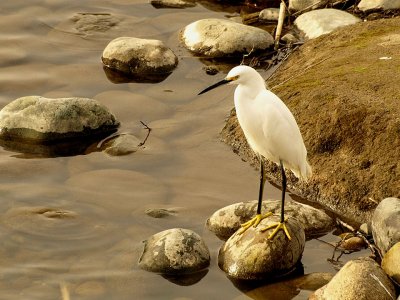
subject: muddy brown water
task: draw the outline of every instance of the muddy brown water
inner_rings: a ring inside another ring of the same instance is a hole
[[[0,299],[251,299],[252,294],[235,286],[217,266],[217,254],[222,242],[205,228],[205,221],[215,210],[235,202],[256,199],[258,190],[258,172],[232,152],[228,146],[219,141],[219,133],[233,104],[231,87],[223,88],[201,97],[196,96],[198,91],[221,78],[222,73],[213,77],[205,74],[202,63],[178,44],[178,31],[186,25],[201,18],[222,17],[233,10],[210,10],[201,4],[184,10],[156,9],[144,0],[65,1],[57,0],[16,0],[0,2],[0,107],[17,98],[29,95],[41,95],[47,97],[67,97],[74,96],[94,98],[105,104],[122,123],[121,130],[131,132],[142,138],[148,133],[139,122],[146,122],[153,130],[144,148],[135,154],[119,157],[111,157],[101,152],[68,157],[46,158],[33,158],[0,148],[0,238]],[[203,236],[210,249],[212,260],[208,272],[193,282],[185,282],[140,270],[136,264],[143,248],[142,241],[152,234],[173,227],[189,228]],[[108,80],[103,70],[100,58],[104,48],[111,39],[121,36],[130,36],[163,40],[179,57],[179,64],[176,70],[162,82],[154,84],[144,83],[114,84]],[[332,247],[317,240],[310,240],[307,244],[302,261],[305,273],[320,272],[335,272],[335,267],[326,260],[332,256]],[[81,13],[108,13],[119,23],[106,31],[85,31],[85,27],[79,27],[71,20]],[[173,208],[177,214],[161,219],[150,218],[144,211],[150,208]],[[266,185],[266,197],[279,199],[280,191],[271,185]],[[295,299],[306,299],[311,292],[295,289],[292,294]],[[321,239],[329,242],[338,241],[337,237],[330,234]],[[357,253],[342,258],[342,262],[362,254]],[[255,299],[268,299],[261,295]]]

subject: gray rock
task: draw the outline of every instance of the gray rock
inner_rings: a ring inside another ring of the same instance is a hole
[[[232,55],[246,53],[257,50],[263,50],[272,46],[274,42],[273,37],[268,32],[258,28],[237,23],[228,20],[220,19],[202,19],[188,25],[181,31],[181,39],[185,47],[196,54],[211,57],[220,57],[228,55]]]
[[[150,237],[145,243],[144,251],[139,261],[139,267],[148,271],[173,275],[186,274],[200,271],[208,267],[210,262],[210,255],[207,247],[199,235],[190,230],[178,228],[165,230]]]
[[[5,139],[30,140],[38,143],[75,137],[80,137],[106,133],[114,131],[119,126],[119,122],[115,118],[104,105],[95,100],[86,98],[60,98],[54,99],[37,96],[28,96],[19,98],[6,105],[0,112],[0,138]]]
[[[330,1],[328,0],[289,0],[289,10],[294,12],[297,11],[307,11],[323,7]]]
[[[305,246],[305,238],[304,231],[300,223],[293,218],[288,218],[286,225],[292,240],[287,238],[281,229],[270,241],[268,238],[273,229],[262,232],[261,230],[267,226],[279,221],[279,217],[273,216],[262,220],[256,228],[251,227],[239,235],[238,231],[227,240],[219,251],[218,263],[221,269],[227,273],[231,278],[242,280],[249,280],[270,279],[279,277],[287,274],[293,271],[296,265],[300,260]]]
[[[375,261],[369,258],[362,258],[347,262],[328,284],[316,291],[309,299],[316,300],[322,299],[339,300],[352,300],[356,299],[371,300],[391,300],[395,299],[395,291],[392,283],[385,273]]]
[[[196,4],[194,0],[151,0],[150,3],[152,5],[157,8],[181,8],[192,7],[196,6]]]
[[[173,51],[164,45],[162,41],[157,40],[143,39],[131,37],[120,37],[111,41],[104,50],[102,56],[102,61],[105,66],[111,69],[117,70],[123,73],[130,74],[145,73],[171,73],[178,63],[178,60]]]
[[[331,32],[336,29],[347,25],[351,25],[361,21],[362,20],[358,18],[349,13],[340,10],[334,9],[320,9],[307,12],[301,15],[296,19],[294,23],[297,27],[297,28],[303,32],[307,38],[312,39]]]
[[[125,155],[136,152],[139,149],[141,142],[138,138],[130,134],[121,134],[115,138],[105,143],[105,148],[104,152],[112,156],[120,156]]]
[[[89,34],[95,32],[105,32],[109,30],[120,22],[120,20],[108,13],[79,13],[74,16],[70,19],[75,23],[75,28],[82,33]]]
[[[391,9],[400,9],[400,0],[361,0],[358,5],[358,8],[363,11],[366,11],[376,9],[382,9],[386,10]]]
[[[255,199],[254,201],[242,202],[227,206],[215,212],[207,221],[207,225],[208,229],[216,234],[220,238],[224,240],[228,239],[233,233],[239,229],[241,224],[246,222],[256,215],[257,201]],[[297,219],[302,225],[305,231],[306,239],[310,239],[314,237],[324,234],[333,229],[335,225],[335,221],[323,211],[304,204],[289,200],[285,201],[285,215]],[[263,200],[262,211],[266,213],[270,211],[277,214],[280,213],[281,200]]]
[[[279,8],[267,8],[260,11],[260,12],[258,17],[260,21],[267,21],[265,22],[277,21],[279,17]]]
[[[382,263],[382,267],[385,272],[389,276],[400,285],[400,242],[399,242],[389,249],[383,258]]]
[[[393,245],[400,241],[400,199],[396,198],[386,198],[379,203],[375,210],[371,221],[372,233],[376,246],[380,249],[383,254],[387,252]]]

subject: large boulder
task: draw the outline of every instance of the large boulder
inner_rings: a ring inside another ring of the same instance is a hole
[[[181,31],[181,39],[185,47],[189,50],[198,55],[209,57],[223,57],[246,53],[259,50],[264,50],[272,46],[274,42],[273,38],[270,33],[262,29],[241,24],[229,20],[219,19],[202,19],[188,25]]]
[[[327,299],[334,300],[352,300],[356,299],[371,300],[392,300],[396,298],[395,290],[392,283],[385,273],[376,262],[369,258],[363,258],[361,259],[353,260],[346,263],[327,285],[317,290],[309,299],[314,300],[323,300]]]
[[[303,32],[307,38],[312,39],[331,32],[336,29],[347,25],[351,25],[361,21],[362,20],[356,17],[351,14],[341,10],[335,9],[320,9],[307,12],[301,15],[296,19],[294,23],[297,27],[297,28]]]
[[[304,231],[300,223],[293,218],[288,218],[286,225],[292,240],[287,238],[283,230],[281,230],[271,239],[267,239],[274,229],[263,231],[263,228],[278,222],[280,218],[276,216],[263,219],[256,228],[251,227],[242,233],[238,231],[227,240],[219,251],[218,263],[221,269],[226,272],[229,277],[239,280],[250,280],[273,279],[287,274],[295,270],[297,264],[300,260],[305,246],[305,236]]]
[[[386,198],[380,202],[375,211],[373,215],[371,223],[372,233],[376,246],[380,249],[382,253],[386,253],[392,246],[400,241],[400,198]]]
[[[240,225],[246,222],[255,216],[258,200],[236,203],[222,208],[215,212],[207,221],[207,225],[208,229],[216,234],[221,239],[226,240],[240,228]],[[289,200],[285,204],[285,215],[297,219],[301,224],[305,232],[306,239],[310,239],[314,237],[322,235],[332,230],[335,225],[334,220],[322,210],[312,207],[308,205]],[[264,200],[262,206],[263,213],[264,212],[280,213],[281,200]]]

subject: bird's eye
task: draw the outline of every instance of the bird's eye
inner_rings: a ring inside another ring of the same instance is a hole
[[[238,79],[239,77],[239,75],[238,75],[236,76],[235,76],[227,78],[227,80],[232,81],[234,81]]]

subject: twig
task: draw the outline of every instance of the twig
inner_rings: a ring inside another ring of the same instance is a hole
[[[369,275],[378,282],[381,286],[393,300],[395,300],[395,298],[393,296],[388,290],[382,283],[379,279],[375,274],[370,273]]]
[[[148,132],[145,138],[139,145],[139,147],[143,146],[146,142],[150,134],[150,133],[152,130],[149,126],[142,121],[139,122],[145,127],[146,130],[147,128]]]
[[[279,47],[279,43],[282,31],[284,21],[287,7],[284,0],[281,0],[279,14],[277,27],[275,37],[275,44],[274,48],[276,51]]]

